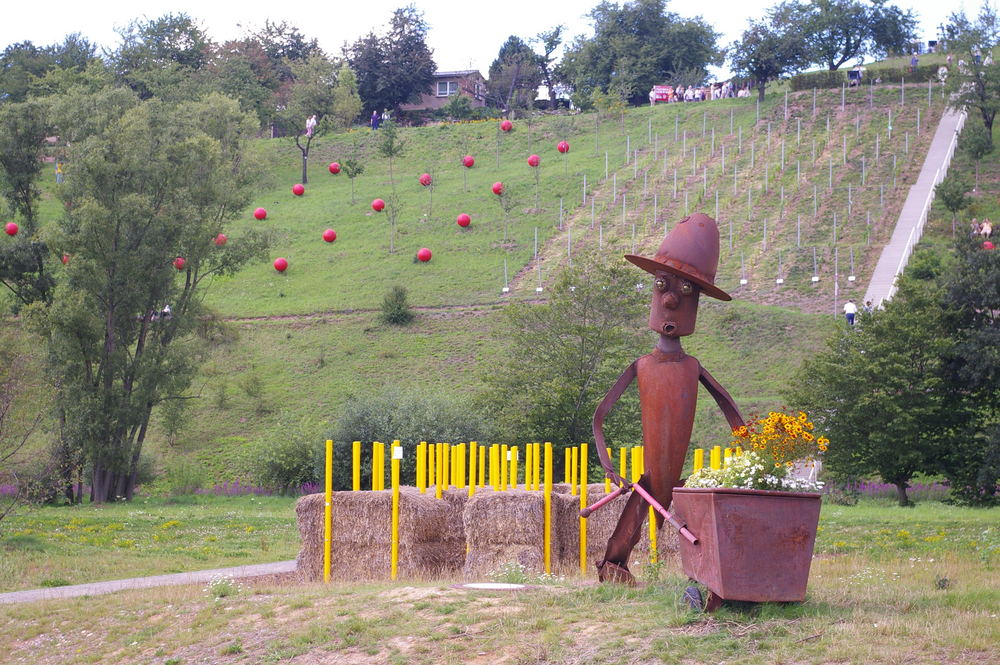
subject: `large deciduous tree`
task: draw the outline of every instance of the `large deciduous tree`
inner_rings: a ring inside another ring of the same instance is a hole
[[[651,345],[646,330],[646,297],[636,290],[635,270],[621,262],[606,264],[596,256],[576,262],[555,281],[546,304],[510,305],[494,337],[504,350],[485,376],[487,388],[481,403],[505,436],[512,440],[528,441],[551,440],[558,450],[592,439],[591,420],[597,404],[625,368]],[[606,427],[610,440],[629,441],[641,438],[637,397],[631,389],[615,408]]]
[[[881,57],[891,53],[906,53],[916,37],[917,20],[911,9],[905,11],[883,0],[864,2],[860,0],[791,0],[773,7],[771,12],[791,29],[799,32],[806,39],[808,60],[834,71],[848,61],[868,56]]]
[[[133,89],[144,99],[163,92],[189,79],[192,72],[199,71],[208,64],[213,46],[208,36],[195,20],[185,13],[169,13],[155,19],[134,20],[118,31],[122,41],[121,45],[110,57],[110,64],[118,80]]]
[[[666,0],[634,0],[621,5],[606,1],[597,5],[589,14],[594,27],[594,37],[579,37],[567,48],[559,69],[563,77],[574,89],[578,97],[589,97],[594,89],[618,93],[634,104],[645,103],[652,85],[670,82],[685,85],[702,83],[708,75],[707,65],[721,63],[721,55],[716,46],[718,33],[700,18],[687,19],[666,10]]]
[[[426,43],[428,26],[420,11],[412,5],[394,10],[391,20],[388,33],[381,36],[371,33],[344,47],[344,52],[348,63],[357,76],[358,88],[366,115],[373,111],[381,112],[387,109],[395,109],[402,103],[419,101],[421,95],[430,91],[436,67],[430,49]]]
[[[998,29],[1000,25],[996,11],[988,2],[984,2],[977,17],[971,20],[963,13],[957,12],[950,15],[948,24],[945,28],[947,49],[956,56],[957,66],[952,68],[947,79],[946,87],[949,94],[949,106],[978,114],[984,129],[983,138],[992,149],[992,134],[994,121],[1000,108],[1000,64],[994,62],[990,54],[997,41]]]
[[[71,106],[95,110],[89,133],[79,128],[70,153],[64,196],[67,206],[56,243],[72,257],[50,308],[33,305],[27,316],[48,340],[52,374],[58,388],[63,437],[82,454],[91,472],[91,497],[96,503],[132,497],[143,444],[154,407],[167,399],[179,399],[192,377],[198,357],[197,331],[204,329],[205,310],[200,303],[200,289],[212,275],[231,274],[264,250],[264,239],[253,234],[231,239],[221,246],[212,241],[247,205],[252,179],[248,160],[242,159],[245,141],[256,133],[256,121],[240,111],[235,101],[216,94],[196,103],[168,104],[153,99],[142,104],[119,104],[116,95],[104,94],[95,100],[77,99]]]
[[[881,310],[861,315],[856,326],[839,330],[830,340],[827,349],[806,360],[793,383],[789,396],[792,406],[807,411],[819,427],[830,433],[831,445],[824,459],[826,468],[840,478],[856,478],[876,472],[885,481],[896,486],[899,505],[909,505],[908,483],[915,474],[945,472],[945,455],[967,436],[967,428],[974,405],[952,380],[950,364],[957,342],[951,333],[954,311],[946,306],[938,278],[942,268],[932,258],[916,254],[895,296]]]
[[[805,64],[805,41],[801,33],[777,18],[775,14],[771,12],[768,22],[751,22],[744,32],[740,41],[733,43],[729,50],[729,57],[734,71],[743,74],[757,83],[759,101],[764,101],[766,84],[785,74],[793,73]]]
[[[549,102],[549,109],[554,110],[557,105],[557,95],[556,86],[558,82],[558,67],[555,62],[554,52],[563,44],[565,25],[558,25],[551,29],[539,32],[534,41],[541,45],[543,52],[539,57],[538,62],[542,75],[542,80],[548,90]]]
[[[543,77],[539,56],[521,39],[512,34],[501,47],[496,58],[490,66],[487,90],[491,103],[499,108],[507,110],[531,108]]]

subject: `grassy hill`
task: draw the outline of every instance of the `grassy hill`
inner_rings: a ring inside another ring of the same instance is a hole
[[[392,189],[387,162],[375,154],[378,135],[361,129],[315,141],[305,196],[290,193],[301,172],[298,149],[286,139],[260,140],[251,153],[263,172],[259,193],[231,236],[236,241],[241,227],[262,227],[273,231],[272,257],[286,257],[291,267],[282,275],[267,261],[210,285],[205,300],[228,322],[227,331],[213,341],[181,427],[168,435],[159,419],[148,444],[161,461],[188,454],[204,461],[220,479],[241,474],[248,445],[285,436],[291,427],[305,427],[324,437],[348,394],[373,395],[385,386],[410,386],[463,400],[479,389],[484,364],[496,354],[488,338],[494,319],[507,300],[545,298],[535,290],[582,252],[595,249],[607,260],[617,261],[625,251],[653,254],[665,230],[690,211],[703,211],[720,219],[722,254],[718,282],[742,303],[704,305],[697,334],[685,344],[748,411],[780,407],[780,390],[799,363],[836,323],[833,276],[836,261],[842,298],[860,294],[923,158],[943,105],[938,89],[886,85],[874,88],[769,95],[765,103],[744,99],[638,108],[612,118],[589,114],[516,119],[512,133],[501,133],[495,122],[460,123],[402,130],[406,153],[393,164],[400,209],[396,251],[390,253],[388,215],[371,210],[372,198],[389,199]],[[377,324],[377,306],[393,284],[404,284],[421,313],[413,327],[399,329]],[[704,395],[694,440],[698,444],[714,444],[726,429]],[[345,174],[330,175],[325,165],[352,156],[366,164],[353,189]],[[507,220],[490,186],[502,181],[516,200]],[[428,264],[414,260],[417,248],[429,247],[435,255]],[[58,203],[47,195],[42,216],[58,215]],[[472,226],[463,230],[454,221],[460,211],[472,215]],[[259,222],[250,214],[256,206],[268,209],[268,219]],[[432,192],[417,181],[424,171],[434,178]],[[537,173],[525,161],[532,152],[542,158]],[[321,240],[326,227],[338,232],[334,244]],[[477,159],[471,170],[460,165],[465,153]],[[555,150],[561,139],[571,144],[565,156]]]

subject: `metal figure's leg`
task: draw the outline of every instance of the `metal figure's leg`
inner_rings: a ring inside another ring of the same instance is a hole
[[[643,525],[648,514],[648,503],[638,494],[633,492],[629,497],[618,523],[608,543],[604,559],[596,563],[599,580],[634,585],[636,581],[628,569],[628,561],[632,551],[640,539]],[[645,473],[639,482],[646,488],[649,480]]]

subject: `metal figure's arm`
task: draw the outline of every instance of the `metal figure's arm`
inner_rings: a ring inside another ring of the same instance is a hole
[[[734,430],[746,424],[737,407],[734,401],[729,394],[711,375],[708,371],[701,367],[699,377],[700,382],[704,385],[720,407],[730,426]]]
[[[630,485],[621,476],[616,473],[608,454],[603,429],[603,420],[636,376],[636,366],[638,361],[634,361],[623,373],[601,401],[594,413],[592,424],[594,441],[602,467],[605,469],[607,477],[621,487]]]

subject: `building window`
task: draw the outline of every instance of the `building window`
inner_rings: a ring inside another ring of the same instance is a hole
[[[458,93],[458,83],[454,81],[439,81],[437,84],[437,97],[445,97],[454,95]]]

